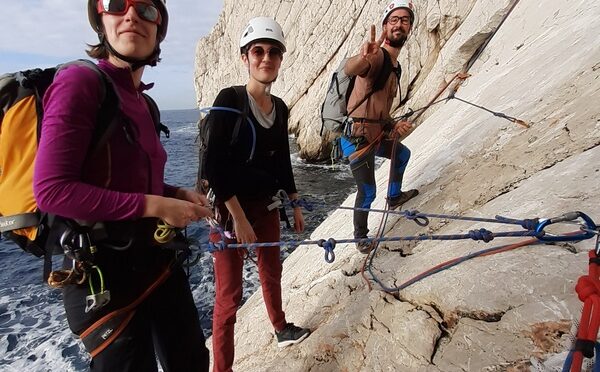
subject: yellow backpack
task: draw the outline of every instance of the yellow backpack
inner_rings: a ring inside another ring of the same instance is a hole
[[[0,229],[3,237],[13,241],[24,250],[36,256],[46,258],[46,271],[51,262],[51,256],[55,248],[53,244],[48,244],[53,217],[39,210],[33,194],[33,173],[34,163],[41,132],[41,124],[43,115],[42,102],[43,95],[59,69],[72,64],[82,65],[96,71],[104,89],[104,93],[90,152],[102,147],[108,139],[103,135],[118,115],[119,99],[110,79],[92,61],[78,60],[47,69],[37,69],[5,74],[0,76]],[[169,132],[160,122],[160,115],[156,103],[148,96],[144,94],[154,120],[157,131]]]

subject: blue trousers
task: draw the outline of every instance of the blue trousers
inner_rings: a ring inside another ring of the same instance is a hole
[[[357,186],[357,194],[354,206],[357,208],[370,208],[376,196],[376,188],[374,172],[375,170],[375,156],[383,157],[391,159],[394,142],[390,139],[383,139],[378,145],[374,146],[370,151],[355,159],[350,164],[351,170]],[[396,197],[400,195],[403,176],[411,154],[410,149],[401,143],[398,143],[397,146],[387,193],[388,198]],[[366,238],[368,234],[368,212],[354,210],[354,238]],[[361,148],[361,145],[355,145],[349,138],[341,137],[341,146],[345,157],[349,156],[357,150]]]

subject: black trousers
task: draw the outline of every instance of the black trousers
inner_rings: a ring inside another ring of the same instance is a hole
[[[356,208],[365,208],[369,209],[376,196],[375,169],[375,156],[391,159],[393,146],[394,144],[392,140],[382,140],[381,143],[374,147],[367,153],[351,162],[350,167],[357,186],[357,193],[354,206]],[[394,166],[391,173],[391,177],[388,183],[387,197],[396,197],[400,195],[403,178],[404,173],[410,158],[411,152],[404,144],[398,142],[396,150],[395,157],[393,162]],[[355,210],[353,215],[354,233],[354,238],[366,238],[369,231],[368,226],[368,216],[369,212]],[[354,152],[346,150],[345,157]]]
[[[175,267],[167,280],[150,294],[138,307],[133,317],[118,338],[91,360],[90,371],[157,371],[157,357],[164,372],[209,371],[209,354],[200,324],[197,310],[185,272],[181,267]],[[63,291],[65,308],[71,330],[79,335],[88,327],[107,313],[131,303],[157,276],[160,271],[158,263],[164,263],[166,257],[156,257],[152,263],[144,262],[144,266],[129,260],[130,255],[115,253],[104,257],[103,264],[107,286],[111,293],[111,300],[106,307],[96,312],[84,313],[85,297],[89,294],[88,284],[67,286]],[[140,270],[140,266],[154,268]],[[146,249],[158,249],[155,247],[146,247]]]

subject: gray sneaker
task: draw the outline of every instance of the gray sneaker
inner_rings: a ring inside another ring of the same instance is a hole
[[[304,340],[310,334],[310,330],[308,329],[295,326],[293,323],[287,323],[284,329],[279,332],[275,332],[277,339],[278,343],[278,347],[282,348],[291,345],[298,343]]]
[[[401,192],[399,196],[393,197],[388,197],[388,209],[390,210],[394,210],[400,207],[405,203],[415,197],[420,193],[417,189],[412,189],[405,192]]]

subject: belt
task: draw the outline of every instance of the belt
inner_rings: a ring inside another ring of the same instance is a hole
[[[379,124],[386,124],[390,121],[389,120],[383,119],[376,119],[362,118],[358,118],[352,117],[352,122],[370,123]]]

